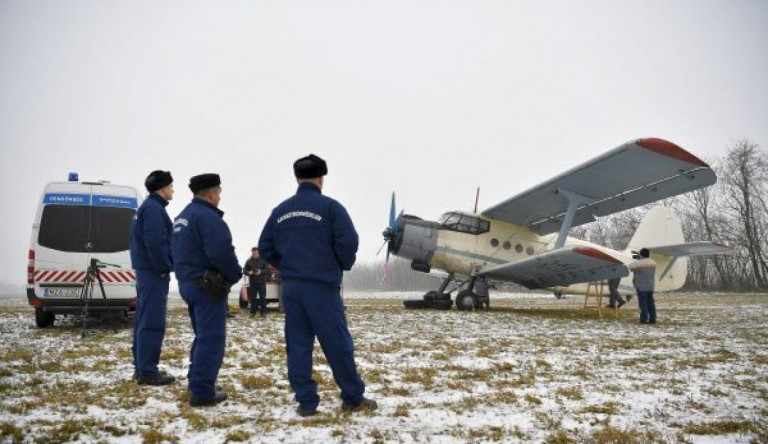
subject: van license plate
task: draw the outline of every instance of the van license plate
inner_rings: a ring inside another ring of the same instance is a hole
[[[44,288],[44,297],[79,297],[81,292],[80,286],[75,288]]]

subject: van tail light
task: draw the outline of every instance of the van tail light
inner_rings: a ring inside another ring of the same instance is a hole
[[[133,310],[134,310],[137,308],[138,302],[138,298],[136,297],[134,297],[129,304],[129,308]]]
[[[43,304],[43,302],[39,299],[30,299],[29,302],[30,305],[35,306],[42,306]]]
[[[34,250],[30,249],[28,254],[27,283],[32,284],[34,283],[35,267],[35,254]]]

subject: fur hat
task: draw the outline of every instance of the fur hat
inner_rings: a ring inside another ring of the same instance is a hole
[[[193,193],[206,189],[218,186],[221,184],[220,176],[218,174],[210,173],[194,176],[190,179],[189,188]]]
[[[166,171],[159,170],[155,170],[150,173],[147,177],[145,181],[145,187],[149,192],[153,192],[160,189],[165,187],[173,182],[173,179],[170,172]]]
[[[296,160],[293,165],[295,177],[301,179],[315,178],[327,175],[328,172],[326,162],[321,158],[311,153],[310,155]]]

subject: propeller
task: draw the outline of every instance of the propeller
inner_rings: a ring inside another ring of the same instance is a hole
[[[390,206],[388,224],[387,228],[383,231],[384,242],[377,252],[377,256],[385,245],[387,246],[386,258],[384,264],[383,281],[386,281],[389,273],[389,264],[388,264],[390,252],[394,250],[399,235],[400,235],[402,228],[403,210],[396,217],[396,203],[395,194],[393,191]]]
[[[389,255],[390,253],[395,247],[394,243],[400,233],[402,227],[403,211],[401,210],[399,214],[395,217],[396,207],[396,201],[395,194],[393,191],[392,195],[389,214],[389,223],[387,227],[383,232],[384,244],[380,247],[379,251],[386,245],[388,244],[385,263],[388,263]]]

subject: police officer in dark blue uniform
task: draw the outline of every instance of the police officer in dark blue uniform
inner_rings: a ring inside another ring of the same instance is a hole
[[[365,386],[357,371],[355,362],[353,341],[348,329],[340,293],[343,270],[350,270],[355,261],[359,238],[347,211],[340,203],[320,193],[328,170],[324,160],[311,154],[294,162],[294,172],[299,184],[297,193],[274,209],[264,228],[259,241],[259,251],[266,261],[279,269],[283,285],[283,303],[285,314],[285,332],[289,381],[298,403],[297,413],[302,416],[316,415],[319,399],[316,382],[312,378],[312,355],[316,335],[342,394],[342,410],[376,409],[376,402],[364,397]]]
[[[138,300],[134,318],[133,345],[134,378],[140,385],[168,385],[176,379],[158,368],[165,329],[170,276],[173,266],[170,245],[172,223],[165,209],[174,194],[173,181],[170,172],[157,170],[149,174],[145,181],[145,185],[150,194],[137,211],[132,226],[130,247],[132,266],[136,271]]]
[[[223,212],[218,209],[221,194],[220,179],[217,174],[202,174],[191,178],[189,187],[195,196],[174,221],[171,243],[175,262],[175,271],[182,297],[187,304],[191,323],[195,336],[190,353],[191,363],[188,374],[190,396],[189,405],[196,406],[214,405],[227,399],[227,394],[216,389],[216,380],[223,360],[225,345],[225,324],[227,309],[227,296],[231,286],[239,281],[241,272],[234,250],[230,231],[223,219]]]

